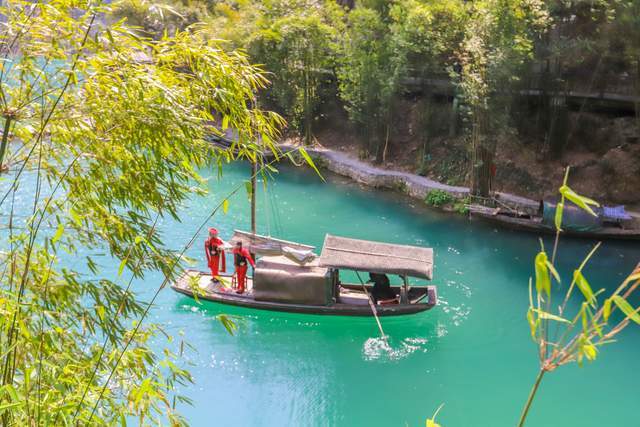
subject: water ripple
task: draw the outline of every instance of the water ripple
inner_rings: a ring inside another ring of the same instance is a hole
[[[375,361],[379,360],[388,361],[397,361],[406,358],[417,351],[428,352],[427,344],[430,342],[425,338],[421,337],[411,337],[403,339],[397,346],[393,344],[393,339],[388,336],[386,340],[380,337],[366,339],[363,348],[363,358],[367,361]]]

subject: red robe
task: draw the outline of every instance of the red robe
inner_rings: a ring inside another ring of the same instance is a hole
[[[245,289],[246,285],[246,275],[248,267],[247,263],[255,268],[255,263],[249,251],[245,248],[240,248],[240,250],[236,246],[233,250],[234,258],[234,265],[237,278],[237,293],[243,293]]]
[[[205,240],[205,251],[208,265],[211,270],[212,276],[217,277],[219,274],[219,272],[226,272],[226,264],[225,253],[223,249],[224,242],[220,239],[216,237],[210,237]]]

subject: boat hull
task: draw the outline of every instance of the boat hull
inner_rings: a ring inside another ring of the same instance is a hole
[[[191,298],[229,305],[264,310],[305,314],[351,316],[359,316],[366,317],[373,316],[370,304],[357,304],[334,303],[330,305],[323,306],[264,301],[257,301],[249,294],[238,295],[231,290],[224,292],[214,290],[212,286],[196,291],[183,279],[185,275],[199,274],[207,279],[211,275],[193,270],[187,270],[183,276],[171,286],[173,290]],[[376,305],[377,316],[393,316],[414,314],[428,310],[434,307],[437,302],[437,294],[435,286],[428,286],[427,291],[427,302],[423,303]],[[231,280],[229,276],[222,276],[223,279]]]
[[[514,230],[546,234],[556,234],[555,228],[544,225],[538,220],[534,219],[513,217],[505,215],[482,212],[472,210],[469,214],[471,219],[477,219]],[[590,239],[601,239],[640,240],[640,230],[631,229],[633,230],[611,227],[606,227],[600,230],[584,232],[580,232],[568,230],[563,230],[562,235],[572,237]]]

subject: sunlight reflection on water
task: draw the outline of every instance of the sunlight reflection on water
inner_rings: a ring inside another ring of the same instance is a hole
[[[398,344],[394,344],[394,340],[391,336],[386,339],[380,337],[366,339],[363,345],[363,357],[365,361],[382,360],[397,361],[405,358],[417,351],[428,352],[428,340],[422,337],[404,338]]]

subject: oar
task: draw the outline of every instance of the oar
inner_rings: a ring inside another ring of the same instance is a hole
[[[362,287],[363,290],[368,299],[369,304],[376,321],[381,334],[382,338],[386,343],[387,341],[387,337],[383,330],[381,323],[379,319],[375,305],[369,294],[367,290],[364,282],[357,271],[356,270],[356,274],[361,283]]]

